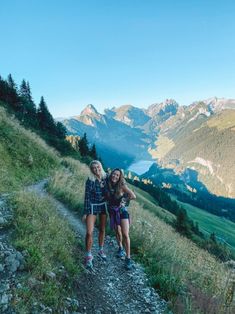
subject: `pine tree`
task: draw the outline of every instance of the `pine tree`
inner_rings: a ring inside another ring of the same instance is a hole
[[[36,116],[37,118],[36,110],[36,106],[32,98],[30,86],[28,81],[26,84],[26,82],[23,78],[21,85],[20,86],[20,94],[23,110],[22,115],[22,119],[25,123],[27,125],[34,126],[32,127],[37,128],[38,126]]]
[[[9,74],[7,80],[8,84],[10,88],[11,89],[17,91],[17,87],[16,84],[13,79],[11,74]]]
[[[95,144],[93,144],[89,154],[92,158],[93,159],[97,160],[98,158],[98,157]]]
[[[11,106],[14,111],[21,111],[21,107],[20,100],[18,94],[17,86],[13,79],[11,74],[9,74],[7,80],[8,90],[6,94],[8,95],[7,103]]]
[[[20,96],[26,101],[28,101],[28,90],[26,81],[23,79],[20,86]]]
[[[66,137],[66,132],[67,134],[66,128],[61,122],[57,122],[56,125],[56,133],[57,137],[61,139],[65,139]]]
[[[88,140],[87,139],[86,133],[84,133],[84,135],[79,142],[79,148],[81,156],[88,156],[89,154]]]
[[[188,222],[187,214],[185,210],[181,208],[178,211],[177,215],[176,226],[176,230],[180,233],[184,235],[189,236],[191,235],[191,231]]]
[[[216,236],[214,232],[210,234],[210,240],[215,243],[217,243],[216,238]]]
[[[54,120],[48,109],[44,99],[42,96],[41,98],[37,112],[37,116],[40,128],[43,130],[47,131],[48,133],[55,134],[56,132],[56,128]]]

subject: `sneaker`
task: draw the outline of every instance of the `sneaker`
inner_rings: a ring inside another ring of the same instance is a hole
[[[88,268],[93,268],[93,256],[86,256],[85,259],[85,267]]]
[[[117,257],[123,259],[126,255],[125,251],[124,250],[124,249],[119,247],[117,254]]]
[[[127,270],[131,270],[133,266],[132,260],[130,258],[126,258],[125,261],[125,267]]]
[[[104,260],[108,259],[107,258],[107,257],[104,252],[103,250],[99,250],[98,255],[98,256]]]

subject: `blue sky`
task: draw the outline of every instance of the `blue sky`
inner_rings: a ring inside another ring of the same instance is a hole
[[[24,77],[30,83],[33,96],[36,103],[44,96],[50,111],[56,117],[76,115],[88,104],[93,104],[100,111],[107,107],[129,104],[145,108],[155,102],[160,102],[167,98],[173,98],[184,106],[194,101],[216,96],[235,99],[235,2],[228,0],[201,1],[165,0],[109,0],[105,1],[77,0],[27,0],[0,0],[1,41],[0,56],[0,73],[5,79],[10,72],[18,85]]]

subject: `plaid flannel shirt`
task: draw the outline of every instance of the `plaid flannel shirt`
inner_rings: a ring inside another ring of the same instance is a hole
[[[93,181],[88,178],[86,182],[85,190],[84,207],[84,214],[91,214],[92,212],[95,214],[100,213],[104,208],[104,206],[106,210],[106,201],[105,196],[107,193],[107,181],[104,177],[101,182],[103,185],[103,187],[101,187],[100,183],[97,179]],[[103,207],[98,204],[104,205]]]

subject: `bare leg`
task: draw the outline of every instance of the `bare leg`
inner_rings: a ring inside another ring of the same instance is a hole
[[[129,229],[129,219],[121,219],[121,226],[122,234],[124,242],[126,253],[126,257],[129,258],[130,258],[130,246]]]
[[[122,242],[122,235],[121,226],[118,225],[116,229],[115,230],[117,242],[119,247],[121,248],[123,247]]]
[[[107,216],[106,214],[100,214],[99,217],[99,246],[102,247],[104,246],[105,231]]]
[[[89,252],[90,252],[92,247],[93,241],[93,232],[96,219],[96,215],[91,215],[91,214],[86,217],[86,229],[87,227],[86,236],[86,251]]]

